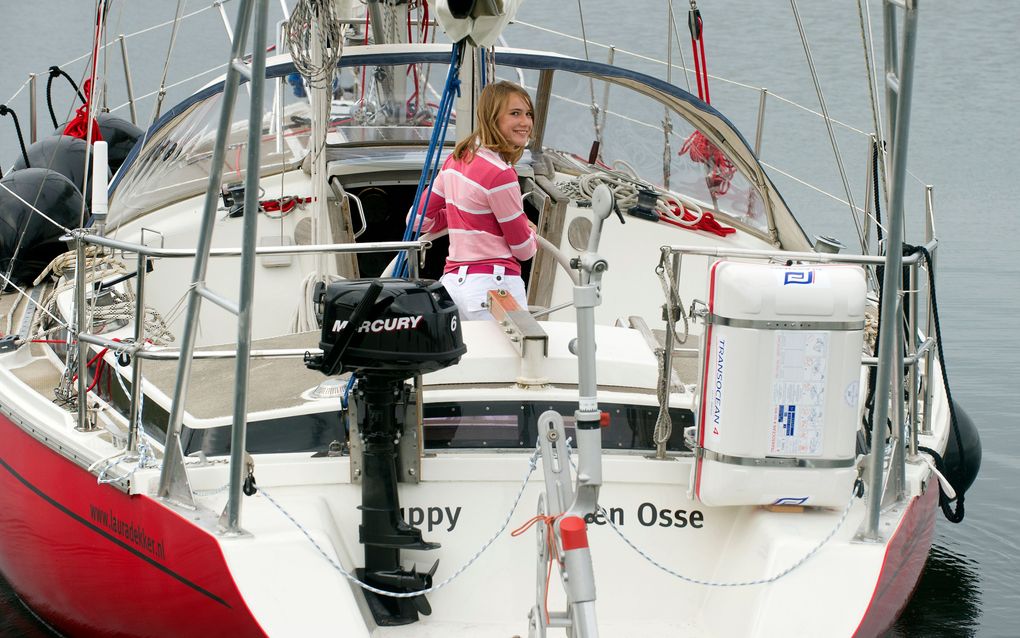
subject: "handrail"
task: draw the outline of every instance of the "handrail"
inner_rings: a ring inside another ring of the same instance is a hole
[[[664,253],[722,257],[768,258],[819,263],[843,263],[863,265],[881,265],[886,263],[886,256],[845,254],[835,254],[755,249],[744,249],[720,247],[711,247],[687,245],[665,245],[660,248]],[[917,263],[924,258],[918,253],[908,256],[903,256],[900,261],[904,265],[911,265]],[[936,248],[938,243],[937,238],[932,238],[924,247],[930,252]]]
[[[312,244],[296,246],[258,246],[254,253],[258,255],[291,255],[333,253],[345,254],[356,253],[393,252],[404,250],[415,252],[424,251],[431,247],[431,242],[427,240],[420,241],[400,241],[332,244]],[[98,245],[130,253],[156,258],[184,258],[196,256],[198,250],[185,248],[177,249],[152,247],[85,233],[81,238],[84,243]],[[242,247],[211,248],[208,254],[212,257],[234,257],[242,255]],[[72,241],[74,237],[64,236],[61,241]]]
[[[101,347],[112,351],[129,354],[133,357],[140,359],[163,361],[179,360],[181,352],[180,348],[138,348],[136,343],[116,341],[87,333],[80,333],[77,338],[82,342]],[[318,355],[324,352],[318,348],[281,348],[273,349],[250,350],[250,358],[301,358],[306,354]],[[191,359],[230,359],[236,357],[238,350],[197,350],[191,355]]]

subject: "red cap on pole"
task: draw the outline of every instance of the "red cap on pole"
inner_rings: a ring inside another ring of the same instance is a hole
[[[586,531],[586,524],[582,518],[575,516],[570,516],[562,519],[560,523],[560,535],[562,546],[564,551],[568,551],[576,549],[584,549],[589,547]]]

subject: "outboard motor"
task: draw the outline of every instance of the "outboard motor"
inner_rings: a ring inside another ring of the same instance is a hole
[[[404,522],[399,513],[395,441],[404,427],[395,405],[410,392],[405,380],[417,374],[431,372],[457,363],[466,350],[462,339],[457,308],[444,287],[436,281],[378,280],[345,280],[329,284],[318,300],[322,311],[321,357],[306,355],[306,366],[329,375],[352,371],[357,381],[356,403],[363,449],[363,461],[360,541],[365,547],[365,568],[357,570],[358,578],[374,587],[396,593],[407,593],[429,589],[438,560],[427,574],[401,568],[400,549],[431,550],[440,546],[422,539],[421,530]],[[418,621],[418,614],[430,615],[431,608],[424,595],[408,598],[393,598],[364,592],[378,626],[404,625]]]

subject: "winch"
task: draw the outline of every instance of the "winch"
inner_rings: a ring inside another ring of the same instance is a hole
[[[428,280],[383,279],[379,280],[347,280],[331,283],[317,295],[322,317],[321,356],[306,356],[306,365],[329,376],[352,371],[358,387],[354,395],[363,455],[360,541],[365,547],[365,567],[356,571],[359,579],[379,589],[403,594],[431,588],[435,564],[427,574],[401,568],[400,549],[427,550],[439,548],[439,544],[424,541],[420,530],[402,520],[398,498],[395,441],[403,430],[403,411],[394,408],[410,390],[405,380],[418,374],[434,371],[457,363],[466,350],[462,339],[457,308],[442,284]],[[424,595],[408,598],[395,598],[364,591],[376,623],[383,627],[417,622],[419,613],[428,615],[432,611]]]

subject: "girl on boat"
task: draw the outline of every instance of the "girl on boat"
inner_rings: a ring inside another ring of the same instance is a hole
[[[537,250],[536,229],[524,213],[521,191],[514,165],[521,157],[533,129],[533,106],[529,94],[518,85],[503,80],[485,86],[481,92],[477,109],[477,128],[457,145],[434,180],[424,215],[423,232],[436,232],[449,228],[449,252],[441,281],[457,305],[462,320],[492,319],[485,305],[487,291],[494,289],[506,289],[523,309],[527,307],[525,287],[521,274],[521,262],[532,258]]]

